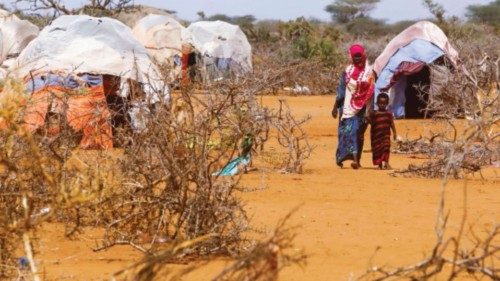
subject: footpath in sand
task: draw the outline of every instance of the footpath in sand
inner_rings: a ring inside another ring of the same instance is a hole
[[[262,170],[252,172],[244,177],[242,183],[248,187],[261,187],[264,183],[267,188],[257,191],[242,194],[254,228],[272,230],[277,222],[297,206],[302,205],[289,223],[300,226],[296,240],[296,248],[305,250],[309,257],[306,268],[293,267],[285,269],[280,275],[280,280],[348,280],[351,275],[358,276],[372,264],[398,266],[417,262],[430,252],[435,242],[434,228],[442,180],[392,177],[388,171],[381,171],[371,166],[371,153],[364,153],[361,170],[340,169],[334,165],[333,156],[337,142],[337,120],[333,120],[330,115],[333,100],[332,96],[286,97],[295,116],[300,117],[310,114],[313,118],[305,127],[315,151],[306,164],[304,174],[280,174],[275,172],[264,174]],[[46,280],[109,280],[112,273],[137,260],[142,255],[129,247],[116,247],[106,252],[94,253],[90,247],[94,246],[99,231],[87,231],[76,240],[64,240],[62,227],[58,225],[49,225],[40,232],[40,250],[37,257],[41,260],[41,271]],[[474,223],[477,232],[487,231],[500,221],[500,186],[498,169],[490,168],[483,173],[485,180],[477,174],[467,182],[468,223]],[[457,233],[463,211],[463,180],[451,180],[448,186],[446,197],[446,206],[451,212],[447,233]],[[404,137],[414,138],[431,130],[438,130],[440,125],[428,120],[396,120],[398,134]],[[219,272],[225,263],[218,262],[193,273],[187,280],[208,280]],[[406,167],[410,162],[423,161],[407,155],[391,155],[391,165],[396,169]],[[264,104],[272,107],[278,104],[278,97],[263,97]],[[270,142],[265,148],[276,147],[276,142]],[[370,149],[369,139],[365,144],[365,151]],[[259,161],[257,156],[256,163],[257,169]]]

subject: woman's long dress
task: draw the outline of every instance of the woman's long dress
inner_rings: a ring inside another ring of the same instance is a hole
[[[353,95],[358,89],[360,82],[366,83],[368,84],[373,83],[370,71],[361,75],[357,80],[353,79],[346,81],[346,77],[349,70],[347,69],[341,76],[340,82],[337,91],[337,102],[340,106],[340,120],[338,130],[338,147],[336,153],[336,161],[337,165],[341,165],[344,160],[354,160],[354,155],[356,155],[358,161],[360,160],[364,143],[364,136],[367,126],[364,116],[366,110],[366,106],[364,106],[360,109],[356,109],[352,104]],[[365,101],[371,97],[369,93],[368,96]],[[363,87],[367,87],[365,84]]]

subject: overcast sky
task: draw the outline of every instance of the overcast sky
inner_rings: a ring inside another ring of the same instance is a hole
[[[288,20],[303,16],[307,18],[312,17],[324,20],[329,20],[329,14],[324,11],[325,6],[333,2],[333,0],[135,0],[135,4],[143,4],[177,11],[178,16],[182,19],[189,20],[197,20],[197,11],[204,11],[207,16],[219,13],[226,14],[232,16],[251,14],[255,16],[259,19],[275,19]],[[376,18],[382,19],[386,19],[390,22],[411,19],[419,19],[431,17],[430,15],[422,4],[423,0],[381,0],[371,15]],[[463,17],[467,6],[474,4],[487,4],[494,0],[436,0],[436,2],[442,4],[447,12],[447,16],[454,15]],[[81,0],[62,0],[62,2],[71,6],[77,6],[87,1]],[[14,0],[0,0],[0,3],[8,3]]]

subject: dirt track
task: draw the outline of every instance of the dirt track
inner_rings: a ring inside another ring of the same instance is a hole
[[[254,227],[271,230],[277,221],[298,205],[303,205],[289,223],[301,226],[296,242],[297,249],[303,248],[309,256],[307,267],[303,269],[295,267],[284,270],[280,280],[347,280],[351,274],[357,276],[369,267],[370,258],[374,264],[403,265],[421,260],[424,253],[429,253],[435,240],[434,227],[441,180],[397,178],[390,176],[389,172],[377,170],[371,166],[371,153],[365,153],[361,163],[364,168],[356,171],[346,168],[340,169],[334,165],[333,156],[336,145],[336,130],[338,121],[331,118],[330,114],[333,98],[329,96],[314,97],[293,97],[287,99],[296,116],[312,115],[312,119],[306,128],[312,142],[316,147],[312,158],[306,163],[304,175],[272,173],[264,176],[262,171],[255,171],[244,177],[243,183],[250,187],[262,187],[263,179],[267,189],[243,194]],[[89,248],[95,245],[94,238],[98,237],[97,231],[87,231],[76,241],[63,240],[62,229],[59,225],[50,225],[41,232],[40,267],[47,280],[109,280],[110,275],[140,257],[140,253],[128,247],[118,247],[102,253],[95,253]],[[485,180],[476,175],[468,183],[468,223],[474,222],[477,232],[487,230],[500,221],[500,186],[498,169],[491,168],[483,173]],[[449,232],[456,232],[459,225],[462,209],[464,181],[451,181],[447,194],[447,208],[451,210]],[[399,135],[413,137],[426,133],[431,129],[437,130],[441,126],[430,121],[416,120],[403,120],[396,123]],[[189,280],[209,280],[220,270],[224,263],[220,261],[192,274]],[[403,168],[413,161],[422,161],[408,156],[392,155],[391,164],[394,168]],[[264,104],[275,105],[278,99],[274,97],[264,97]],[[369,150],[369,140],[364,148]],[[377,247],[381,248],[374,257]]]

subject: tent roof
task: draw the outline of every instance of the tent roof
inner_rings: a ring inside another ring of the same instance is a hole
[[[192,44],[202,54],[217,58],[231,58],[241,66],[245,72],[251,71],[252,67],[251,55],[252,56],[251,46],[246,36],[241,29],[237,25],[233,25],[222,21],[201,21],[191,24],[183,34],[183,40]]]
[[[421,62],[429,64],[445,54],[445,52],[437,46],[430,42],[420,39],[416,39],[407,45],[398,49],[394,55],[390,57],[388,62],[379,75],[376,82],[376,94],[389,85],[392,77],[402,62]]]
[[[16,15],[8,11],[1,9],[0,10],[0,23],[3,22],[14,20],[20,20]]]
[[[104,17],[99,18],[82,15],[73,15],[69,16],[62,16],[58,18],[42,30],[37,38],[30,42],[26,48],[22,51],[17,60],[17,74],[22,78],[33,72],[47,72],[51,71],[71,73],[84,73],[107,74],[135,80],[145,83],[148,88],[148,93],[158,93],[162,95],[165,88],[158,70],[150,59],[145,48],[135,39],[130,29],[122,23],[114,19]]]
[[[131,28],[133,28],[139,20],[150,14],[162,15],[166,15],[174,18],[179,21],[179,19],[173,14],[176,12],[145,5],[136,4],[133,9],[125,9],[118,13],[115,18]]]
[[[383,51],[375,61],[374,66],[374,71],[379,75],[387,64],[392,56],[401,48],[407,45],[416,39],[424,40],[430,42],[440,48],[448,57],[452,63],[456,64],[458,61],[458,53],[451,45],[443,31],[437,26],[431,22],[427,21],[420,21],[407,28],[391,40]]]
[[[31,41],[38,35],[39,31],[38,27],[28,21],[24,20],[9,20],[11,21],[0,22],[0,63],[4,61],[9,55],[19,54],[28,44]]]
[[[148,51],[156,60],[161,62],[177,54],[181,54],[182,41],[181,34],[185,27],[180,24],[177,20],[170,16],[164,15],[150,14],[138,21],[133,29],[133,33],[136,39],[145,46]]]

